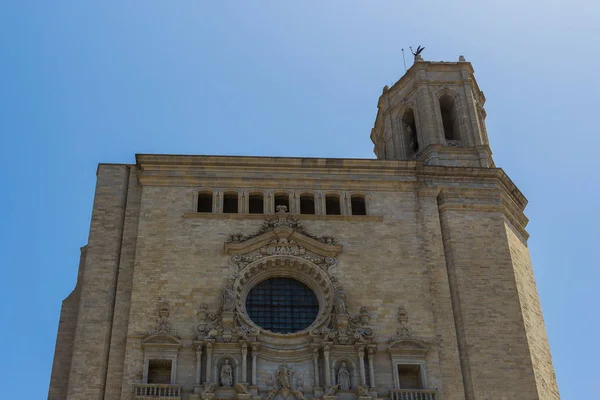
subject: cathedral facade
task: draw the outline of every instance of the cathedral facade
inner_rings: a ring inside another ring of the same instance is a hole
[[[76,289],[63,301],[48,399],[307,400],[553,400],[559,396],[527,245],[526,199],[493,159],[485,126],[485,97],[475,81],[472,66],[461,57],[458,62],[425,62],[417,55],[414,64],[393,87],[384,87],[371,135],[377,159],[350,159],[153,155],[137,154],[135,165],[99,164],[88,245],[82,248]]]

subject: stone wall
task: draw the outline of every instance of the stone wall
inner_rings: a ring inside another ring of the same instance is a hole
[[[507,237],[514,268],[516,282],[532,360],[538,392],[541,399],[559,399],[559,394],[543,317],[536,286],[532,267],[526,240],[522,236],[508,220],[506,226]]]

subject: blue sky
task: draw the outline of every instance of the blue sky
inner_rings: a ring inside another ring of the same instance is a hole
[[[600,81],[600,3],[577,1],[326,1],[101,1],[3,1],[0,7],[0,208],[5,210],[0,227],[0,263],[4,280],[0,337],[5,345],[0,371],[3,398],[46,398],[61,301],[74,287],[80,247],[86,244],[94,190],[96,165],[100,162],[134,163],[134,153],[171,153],[374,158],[369,137],[382,87],[394,83],[404,72],[401,49],[423,44],[425,60],[457,60],[460,53],[473,63],[480,86],[486,95],[487,125],[496,164],[505,170],[529,200],[529,243],[560,389],[563,399],[587,398],[597,392],[594,382],[600,382],[598,335],[600,259],[598,255],[600,181],[596,169]]]

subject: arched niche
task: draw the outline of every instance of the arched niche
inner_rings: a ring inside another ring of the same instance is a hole
[[[232,367],[232,384],[230,387],[232,388],[235,384],[240,382],[239,378],[241,375],[240,367],[241,363],[237,355],[229,354],[219,354],[213,357],[213,378],[216,383],[218,387],[223,387],[221,380],[221,370],[224,364],[226,359],[228,359],[229,363]]]
[[[354,359],[348,356],[340,356],[336,357],[331,366],[331,375],[332,373],[331,381],[335,384],[339,384],[339,373],[342,367],[343,363],[345,363],[347,371],[349,372],[350,380],[350,390],[354,390],[358,386],[360,385],[359,367]]]

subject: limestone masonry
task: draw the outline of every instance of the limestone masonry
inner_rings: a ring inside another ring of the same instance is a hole
[[[553,400],[559,395],[527,245],[525,208],[527,200],[493,160],[485,125],[484,97],[475,80],[472,66],[461,56],[458,62],[425,62],[417,55],[414,64],[396,84],[383,88],[371,137],[377,159],[348,159],[158,155],[136,154],[136,165],[99,164],[88,244],[82,248],[76,289],[63,301],[48,399],[78,400],[116,399],[357,400]]]

